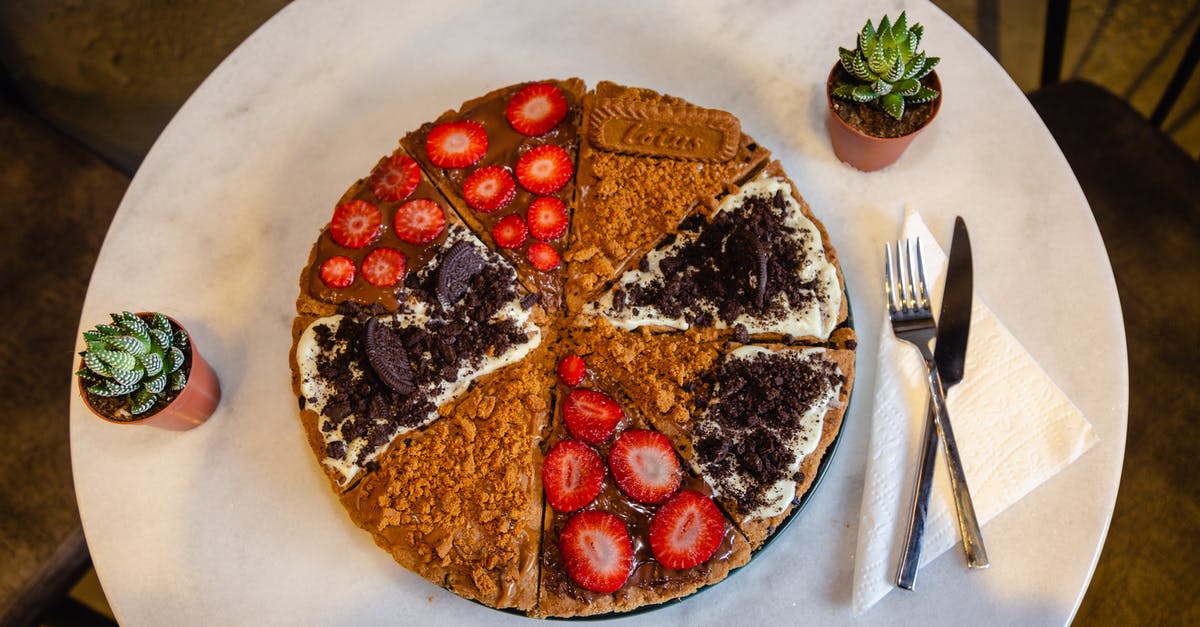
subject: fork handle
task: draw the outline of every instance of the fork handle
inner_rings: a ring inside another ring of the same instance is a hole
[[[904,539],[900,560],[897,568],[896,581],[897,586],[909,590],[913,590],[921,553],[924,530],[926,521],[939,440],[937,432],[933,404],[929,403],[924,426],[908,526]]]
[[[978,521],[973,505],[945,401],[943,386],[936,365],[931,355],[925,360],[929,374],[929,383],[934,411],[934,420],[939,437],[942,441],[950,476],[960,532],[963,542],[969,568],[985,568],[990,566]]]

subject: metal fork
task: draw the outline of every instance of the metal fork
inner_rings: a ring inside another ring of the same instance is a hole
[[[930,345],[936,334],[936,326],[930,306],[919,238],[916,241],[915,277],[909,242],[897,242],[895,264],[890,243],[885,244],[885,292],[888,300],[889,316],[895,336],[918,347],[928,372],[928,382],[934,409],[934,422],[943,445],[949,470],[959,526],[969,568],[987,568],[989,563],[979,530],[979,526],[946,406],[943,386]],[[903,265],[900,259],[903,243]]]

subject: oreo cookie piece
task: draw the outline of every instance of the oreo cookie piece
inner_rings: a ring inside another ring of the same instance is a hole
[[[400,336],[391,329],[372,317],[367,320],[365,327],[365,344],[368,360],[380,379],[397,394],[404,396],[412,394],[416,389],[411,365]]]
[[[439,302],[443,310],[447,310],[465,294],[469,286],[470,280],[484,268],[484,260],[467,241],[460,240],[453,245],[444,256],[438,271],[436,292]]]

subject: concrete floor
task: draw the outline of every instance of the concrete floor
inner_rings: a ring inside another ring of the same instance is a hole
[[[47,122],[81,142],[118,169],[131,174],[155,138],[183,101],[227,53],[287,2],[280,0],[182,0],[166,4],[139,0],[9,0],[0,4],[0,59],[11,78],[0,86]],[[1200,411],[1193,392],[1200,384],[1192,367],[1154,382],[1162,403],[1144,395],[1132,398],[1125,471],[1110,536],[1076,624],[1200,624],[1200,601],[1185,577],[1195,572],[1200,498],[1189,462],[1197,446],[1194,420]],[[1200,18],[1200,0],[1089,0],[1073,2],[1064,61],[1064,78],[1081,77],[1105,87],[1147,114],[1154,106]],[[988,48],[1023,90],[1038,88],[1046,0],[934,0]],[[1155,360],[1154,354],[1139,354],[1143,342],[1171,342],[1151,331],[1165,327],[1161,311],[1195,313],[1196,284],[1174,282],[1187,302],[1171,310],[1129,301],[1122,291],[1132,359]],[[1192,80],[1164,126],[1171,138],[1191,156],[1200,155],[1200,79]],[[1120,260],[1135,262],[1145,244],[1122,232],[1119,223],[1098,215],[1115,267]],[[79,584],[72,594],[102,611],[109,611],[93,573]],[[1118,272],[1118,284],[1155,283],[1161,276]],[[1181,243],[1185,250],[1200,243],[1193,240]],[[1176,394],[1185,385],[1192,393]]]

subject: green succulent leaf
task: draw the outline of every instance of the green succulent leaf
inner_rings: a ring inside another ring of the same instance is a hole
[[[136,359],[133,355],[123,352],[107,350],[88,351],[94,355],[114,370],[133,370],[137,365]]]
[[[893,61],[892,65],[888,72],[880,78],[889,82],[895,82],[901,79],[905,72],[905,62],[903,58],[897,56]]]
[[[181,390],[186,386],[187,378],[185,374],[181,371],[174,371],[168,377],[169,389],[173,391]]]
[[[897,42],[901,42],[908,37],[908,28],[906,13],[903,10],[901,14],[892,25],[892,30],[897,38]]]
[[[183,364],[185,359],[184,353],[180,349],[172,347],[166,355],[168,361],[165,364],[165,370],[168,372],[174,372],[179,371]]]
[[[151,342],[144,342],[140,339],[132,335],[123,335],[108,339],[108,343],[111,347],[131,354],[136,356],[146,354],[151,348]]]
[[[168,331],[163,331],[156,328],[151,330],[151,336],[154,346],[159,350],[165,352],[172,346],[172,334]]]
[[[153,394],[157,395],[161,394],[165,391],[167,384],[169,375],[165,372],[160,372],[158,375],[146,380],[143,385],[144,389]]]
[[[870,88],[875,94],[881,96],[891,93],[893,87],[892,84],[884,80],[880,80],[873,83]]]
[[[168,318],[164,315],[160,313],[154,313],[150,324],[150,328],[169,333],[171,332],[171,324]]]
[[[881,97],[878,101],[878,105],[885,113],[898,120],[902,118],[905,106],[905,98],[899,94],[895,93],[891,93]]]
[[[908,31],[908,45],[912,54],[916,54],[923,34],[923,26],[919,24],[914,24]]]
[[[940,96],[940,92],[930,88],[922,86],[917,93],[912,96],[908,97],[909,101],[915,104],[918,104],[932,101]]]
[[[870,53],[865,55],[867,66],[870,70],[876,74],[881,74],[887,71],[889,64],[886,53],[883,45],[876,45]]]
[[[832,97],[844,100],[854,100],[852,93],[855,86],[853,85],[842,83],[838,83],[831,92]]]
[[[910,97],[916,95],[921,88],[920,82],[914,79],[904,79],[897,82],[893,85],[893,90],[894,92],[906,97]]]
[[[155,376],[162,372],[164,367],[164,359],[162,354],[158,353],[150,353],[143,356],[139,359],[145,371],[145,375],[149,377]]]
[[[146,372],[140,368],[135,369],[123,370],[113,370],[109,378],[110,381],[120,386],[137,386],[145,376]]]
[[[924,52],[921,52],[910,58],[906,65],[906,66],[903,78],[907,79],[911,78],[915,78],[916,73],[922,69],[926,60],[926,56]]]
[[[919,80],[923,78],[931,72],[941,59],[938,57],[927,57],[919,70],[914,75],[910,77]]]
[[[157,399],[157,396],[144,389],[139,389],[131,395],[129,399],[130,403],[130,410],[132,414],[136,415],[144,413],[153,407]]]
[[[849,98],[857,102],[869,102],[876,99],[879,95],[868,85],[857,85],[852,88]]]
[[[85,367],[80,369],[75,372],[75,375],[84,381],[93,384],[98,383],[103,380],[101,376],[97,374]]]
[[[81,354],[83,362],[86,368],[100,377],[105,378],[111,376],[112,370],[109,366],[93,353],[89,351]]]
[[[88,388],[89,391],[99,396],[106,397],[114,397],[133,393],[137,388],[137,384],[127,385],[120,385],[110,381],[105,382]]]
[[[174,340],[173,345],[184,351],[188,350],[190,345],[187,334],[181,329],[176,329],[174,333]]]
[[[95,331],[105,336],[112,336],[124,334],[124,329],[118,325],[112,324],[100,324],[95,327]],[[111,315],[116,316],[116,313]]]
[[[858,42],[859,48],[863,53],[863,56],[869,58],[876,46],[876,32],[870,20],[868,20],[859,34]]]
[[[848,71],[852,77],[865,82],[870,82],[878,79],[877,75],[870,71],[867,63],[860,55],[856,55],[852,61],[852,65]]]

